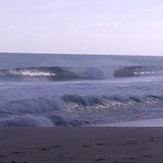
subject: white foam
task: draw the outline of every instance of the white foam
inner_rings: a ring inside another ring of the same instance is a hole
[[[24,116],[14,116],[3,118],[0,119],[0,127],[50,127],[54,126],[52,121],[49,119],[45,117],[40,116],[26,115]]]
[[[54,73],[49,72],[37,71],[32,71],[26,70],[22,71],[8,70],[11,75],[17,75],[30,76],[34,77],[41,76],[56,76],[56,74]]]

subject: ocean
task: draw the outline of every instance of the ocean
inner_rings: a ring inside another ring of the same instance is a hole
[[[163,57],[131,56],[122,56],[118,55],[114,56],[108,55],[85,55],[51,54],[27,54],[5,53],[0,53],[0,127],[33,127],[82,126],[97,126],[99,125],[104,126],[107,124],[122,123],[134,121],[138,121],[163,118]]]

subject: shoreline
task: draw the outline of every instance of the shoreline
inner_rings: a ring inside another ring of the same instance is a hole
[[[37,163],[41,162],[54,163],[94,163],[92,162],[109,163],[162,163],[163,158],[162,154],[163,140],[163,128],[159,127],[75,127],[77,128],[69,127],[65,127],[43,128],[0,128],[0,162],[7,163]]]
[[[88,125],[88,127],[150,127],[148,128],[153,127],[163,127],[163,118],[156,118],[154,119],[148,119],[142,120],[130,121],[120,122],[112,123],[104,124],[94,125],[96,126],[92,125]]]

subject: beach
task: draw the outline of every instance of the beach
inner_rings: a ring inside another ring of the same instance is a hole
[[[79,127],[75,128],[69,127],[43,128],[0,128],[0,163],[38,163],[42,162],[53,163],[90,163],[94,162],[105,163],[162,163],[163,159],[162,151],[163,143],[163,128],[155,127],[99,127]]]
[[[21,54],[12,53],[6,54],[0,54],[0,90],[1,94],[0,107],[0,163],[97,163],[163,163],[162,151],[163,143],[163,82],[163,57],[117,56],[79,55]]]

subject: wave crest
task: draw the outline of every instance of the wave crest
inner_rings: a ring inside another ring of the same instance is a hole
[[[157,75],[163,74],[163,67],[149,66],[130,66],[126,67],[83,67],[85,68],[77,67],[32,67],[26,68],[6,69],[1,69],[0,72],[0,77],[4,79],[10,80],[15,79],[37,79],[56,80],[67,80],[88,79],[95,80],[100,79],[109,79],[113,78],[134,77]]]
[[[163,67],[151,66],[129,66],[131,67],[126,67],[119,69],[118,70],[114,72],[114,77],[118,78],[121,77],[134,77],[147,76],[161,74],[163,74]]]

